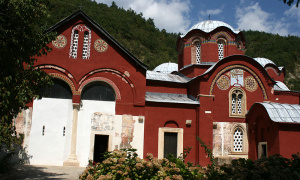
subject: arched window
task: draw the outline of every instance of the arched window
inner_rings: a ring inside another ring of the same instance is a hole
[[[75,30],[73,36],[72,52],[72,58],[76,59],[77,57],[78,43],[79,34],[78,30]]]
[[[54,83],[52,87],[44,89],[43,96],[44,97],[53,98],[68,99],[72,99],[72,92],[68,84],[65,82],[59,79],[55,79],[57,78],[53,79],[53,83]]]
[[[236,128],[233,135],[233,151],[236,152],[243,152],[244,147],[243,142],[243,132],[240,128]]]
[[[230,113],[229,114],[230,116],[243,117],[245,116],[246,108],[246,95],[244,91],[242,89],[238,88],[233,88],[229,93],[229,109]]]
[[[71,41],[70,46],[69,57],[72,58],[76,59],[78,57],[82,57],[82,59],[89,59],[90,55],[91,34],[91,32],[90,28],[83,24],[79,24],[72,28]],[[79,37],[83,37],[83,41],[80,41],[81,45],[79,45]],[[83,49],[78,50],[78,46],[82,47]],[[80,54],[81,53],[83,54]]]
[[[200,64],[201,60],[201,44],[202,43],[198,42],[196,44],[196,63],[199,64]]]
[[[83,52],[82,57],[83,59],[87,59],[88,57],[88,51],[89,37],[89,32],[87,31],[84,32],[83,47]]]
[[[224,39],[220,39],[217,41],[218,47],[218,59],[220,60],[224,58],[225,40]]]
[[[93,83],[84,88],[81,99],[84,100],[90,100],[107,101],[115,101],[115,93],[113,89],[108,85],[104,83]]]

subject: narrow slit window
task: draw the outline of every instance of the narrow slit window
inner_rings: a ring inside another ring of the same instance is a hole
[[[63,136],[65,136],[65,125],[63,128]]]
[[[196,63],[199,64],[200,64],[201,60],[201,43],[198,42],[196,45]]]
[[[42,133],[43,137],[45,133],[45,125],[43,125]]]

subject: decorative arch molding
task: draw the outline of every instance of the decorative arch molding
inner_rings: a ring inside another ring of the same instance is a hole
[[[179,128],[179,126],[177,122],[173,120],[168,120],[170,121],[166,121],[164,125],[164,127],[177,128]]]
[[[75,91],[75,87],[72,81],[67,77],[63,75],[56,73],[49,73],[49,75],[53,76],[53,77],[61,80],[67,83],[69,86],[71,90],[73,95],[77,95],[78,94],[76,90]]]
[[[102,77],[93,77],[95,78],[91,78],[83,82],[80,86],[78,90],[78,92],[80,95],[85,86],[91,83],[96,82],[104,82],[112,87],[115,93],[117,101],[121,99],[121,95],[119,90],[115,83],[112,81],[106,78]]]
[[[266,101],[268,98],[266,91],[263,85],[263,84],[260,79],[255,72],[254,72],[249,68],[242,65],[231,65],[229,66],[228,66],[221,70],[214,78],[211,84],[210,88],[209,95],[212,95],[214,87],[216,83],[220,76],[224,74],[227,71],[232,69],[239,68],[243,69],[247,71],[255,78],[259,85],[263,93],[263,96]]]
[[[82,84],[85,80],[86,79],[90,76],[96,73],[105,72],[109,72],[116,75],[122,79],[122,81],[123,81],[129,85],[131,89],[133,94],[133,99],[135,103],[136,97],[136,91],[135,87],[133,83],[130,79],[129,76],[130,78],[130,73],[127,71],[126,71],[123,73],[117,70],[108,68],[104,68],[102,69],[97,69],[90,72],[83,77],[79,82],[80,86],[82,86]],[[121,99],[121,96],[120,97]]]
[[[233,41],[233,38],[226,32],[223,31],[213,34],[213,37],[212,35],[211,40],[218,40],[219,37],[223,37],[226,38],[227,41]]]
[[[45,65],[40,65],[35,67],[35,69],[52,69],[56,70],[65,74],[71,79],[72,79],[74,78],[70,72],[69,72],[65,69],[55,65],[47,64]]]

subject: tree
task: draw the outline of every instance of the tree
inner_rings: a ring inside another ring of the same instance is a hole
[[[294,3],[294,0],[284,0],[282,1],[290,6]],[[297,0],[296,5],[297,8],[299,5],[300,0]]]
[[[46,55],[51,50],[47,45],[54,37],[53,33],[44,34],[41,27],[45,26],[46,19],[48,16],[46,9],[45,3],[48,3],[44,0],[0,0],[0,54],[1,54],[0,59],[0,146],[6,144],[7,147],[13,148],[13,144],[21,142],[22,138],[17,137],[15,134],[15,128],[12,121],[22,109],[26,108],[26,104],[37,98],[42,94],[41,90],[45,87],[51,85],[51,77],[39,69],[34,69],[34,63],[38,56]]]

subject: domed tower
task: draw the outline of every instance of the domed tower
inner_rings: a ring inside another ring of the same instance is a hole
[[[178,68],[180,71],[188,67],[194,66],[199,68],[206,69],[217,62],[225,57],[238,54],[240,55],[244,55],[245,39],[242,33],[239,31],[234,30],[231,26],[226,23],[219,21],[210,20],[196,23],[185,35],[181,35],[178,39],[177,44],[177,49],[179,56],[178,64]]]

